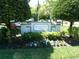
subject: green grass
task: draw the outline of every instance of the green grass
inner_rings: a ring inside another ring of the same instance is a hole
[[[54,53],[51,54],[51,59],[79,59],[79,47],[65,47],[61,48],[56,48],[54,49]]]
[[[0,49],[0,59],[79,59],[79,46],[75,46],[77,47],[64,47],[60,48],[62,47],[58,48],[34,48],[20,49]]]

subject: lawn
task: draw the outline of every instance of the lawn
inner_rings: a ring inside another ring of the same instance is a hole
[[[0,59],[79,59],[79,46],[75,46],[73,47],[64,47],[60,48],[62,47],[56,48],[33,48],[19,49],[0,49]]]

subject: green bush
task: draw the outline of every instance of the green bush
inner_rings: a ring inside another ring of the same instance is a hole
[[[71,39],[74,40],[79,40],[79,27],[72,27],[72,32],[71,29],[68,29],[69,33],[67,34],[71,35]]]
[[[43,39],[47,39],[49,34],[51,33],[49,32],[41,32],[41,34],[43,38]]]
[[[63,40],[65,39],[61,36],[65,35],[61,32],[51,32],[53,33],[49,33],[48,38],[50,40],[55,40],[53,41],[58,40]]]
[[[42,33],[34,32],[29,32],[27,33],[26,33],[23,35],[22,36],[23,41],[39,41],[47,39],[51,40],[55,40],[53,41],[58,40],[62,40],[63,39],[60,32],[40,32]]]
[[[72,34],[75,40],[79,40],[79,27],[73,27],[72,30],[73,28]]]
[[[43,40],[43,35],[42,37],[41,33],[33,32],[27,32],[29,33],[25,33],[22,37],[23,40],[28,41],[38,41]]]
[[[55,35],[49,34],[48,37],[49,40],[55,40],[53,41],[57,40],[57,37]]]
[[[6,39],[8,39],[7,34],[8,28],[4,27],[3,26],[0,30],[0,44],[6,44],[4,45],[8,44],[8,40]]]

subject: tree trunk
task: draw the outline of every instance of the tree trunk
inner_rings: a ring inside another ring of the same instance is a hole
[[[73,33],[72,27],[74,22],[72,20],[70,23],[69,32],[71,38],[72,36],[72,31]]]
[[[6,23],[6,25],[8,28],[8,38],[10,42],[11,39],[11,24],[9,19]]]
[[[71,29],[74,22],[71,21],[70,23],[70,27]]]
[[[9,18],[6,24],[9,29],[11,29],[11,26]]]
[[[63,25],[63,19],[62,21],[62,27]]]

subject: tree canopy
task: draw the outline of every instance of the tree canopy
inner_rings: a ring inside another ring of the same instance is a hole
[[[10,21],[10,20],[23,21],[29,18],[30,18],[31,14],[30,8],[28,4],[28,0],[0,0],[0,21],[4,22],[8,24]]]
[[[50,6],[52,7],[52,12],[51,12],[54,18],[57,19],[66,20],[70,22],[69,33],[70,33],[70,37],[73,35],[71,34],[73,30],[72,31],[72,26],[75,21],[79,21],[79,0],[56,0],[56,4],[53,4],[53,2],[50,0],[48,0],[52,2],[50,2],[51,4]]]
[[[48,15],[49,17],[49,13],[47,16],[46,12],[48,8],[48,4],[46,3],[42,4],[44,5],[39,5],[39,10],[37,11],[37,7],[33,7],[31,8],[32,16],[33,17],[34,17],[36,22],[37,18],[37,12],[39,13],[39,19],[45,19],[45,20],[49,18]]]
[[[54,13],[52,13],[53,17],[54,17],[58,19],[66,20],[71,22],[71,21],[75,22],[73,21],[78,21],[79,19],[79,0],[58,0],[58,1],[55,6],[52,12]]]

